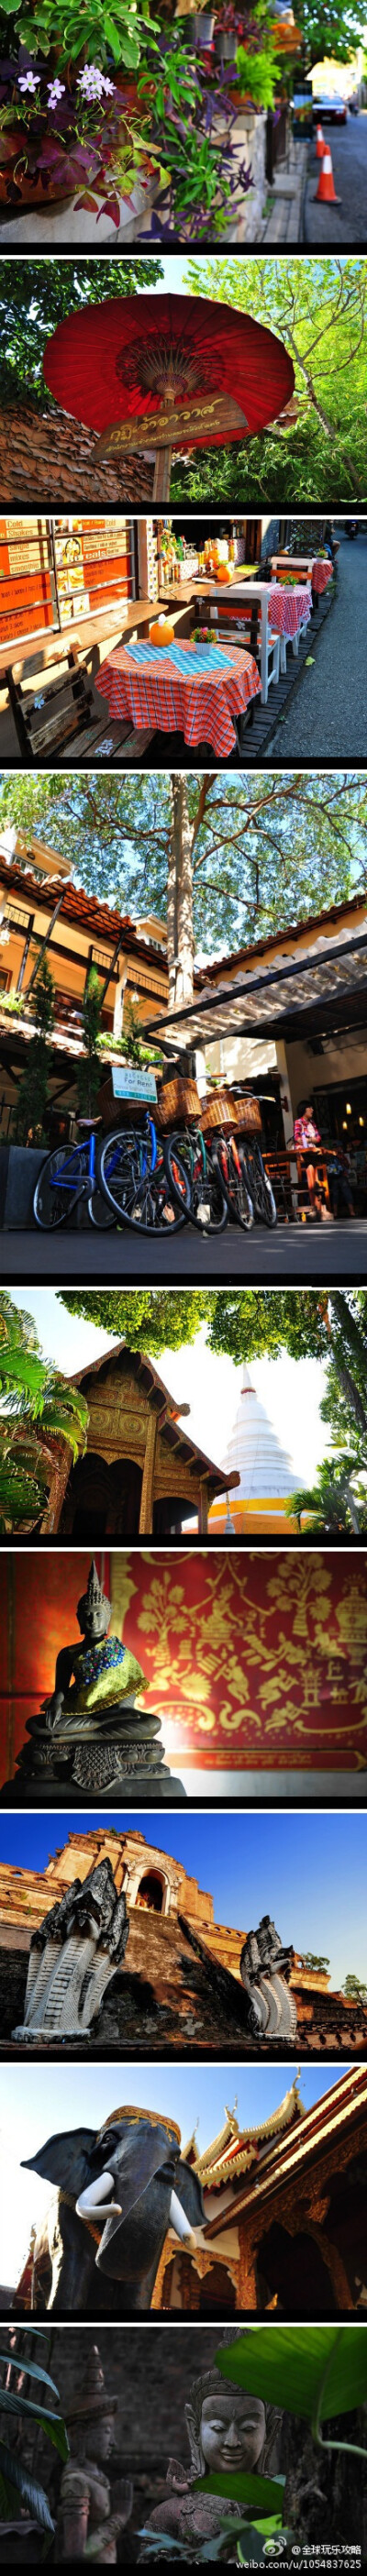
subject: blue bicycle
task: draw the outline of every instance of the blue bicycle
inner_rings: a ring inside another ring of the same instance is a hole
[[[179,1230],[186,1221],[190,1211],[190,1189],[188,1175],[179,1153],[175,1155],[175,1189],[167,1168],[162,1143],[152,1117],[146,1113],[142,1130],[136,1126],[111,1132],[98,1147],[97,1168],[100,1188],[119,1220],[140,1232],[170,1234]]]
[[[177,1181],[180,1185],[180,1208],[174,1204],[164,1163],[161,1142],[152,1119],[146,1114],[142,1132],[133,1124],[130,1129],[114,1131],[100,1141],[96,1134],[96,1122],[79,1121],[88,1131],[86,1140],[68,1148],[58,1147],[50,1155],[41,1169],[36,1185],[33,1204],[36,1223],[42,1230],[51,1231],[69,1221],[81,1200],[86,1200],[90,1223],[102,1231],[119,1223],[146,1232],[164,1233],[177,1231],[186,1220],[189,1208],[189,1189],[186,1173],[177,1156]]]
[[[34,1192],[33,1210],[36,1223],[42,1230],[49,1231],[66,1224],[82,1200],[86,1200],[90,1223],[99,1229],[111,1228],[115,1220],[101,1190],[98,1175],[98,1144],[95,1121],[80,1118],[79,1125],[87,1130],[85,1140],[68,1147],[60,1146],[54,1149],[41,1168]]]

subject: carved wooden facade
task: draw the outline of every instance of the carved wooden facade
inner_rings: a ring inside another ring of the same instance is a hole
[[[295,2085],[284,2106],[266,2126],[279,2132],[263,2144],[264,2131],[258,2131],[257,2149],[247,2152],[241,2137],[232,2160],[233,2182],[229,2183],[232,2159],[208,2154],[201,2159],[191,2151],[191,2160],[202,2181],[206,2209],[212,2211],[214,2185],[218,2213],[207,2216],[207,2246],[197,2251],[194,2261],[175,2249],[173,2235],[167,2237],[157,2277],[153,2305],[162,2311],[198,2314],[227,2309],[229,2314],[276,2312],[289,2318],[327,2319],[335,2313],[364,2313],[367,2300],[366,2220],[367,2194],[367,2069],[349,2069],[308,2113],[302,2113]],[[281,2115],[291,2105],[291,2123]],[[248,2163],[248,2177],[237,2170]]]
[[[128,1351],[122,1343],[100,1361],[79,1373],[77,1380],[88,1402],[89,1415],[86,1454],[70,1471],[70,1453],[63,1442],[58,1443],[55,1473],[43,1522],[43,1533],[60,1530],[65,1535],[94,1542],[104,1536],[168,1535],[192,1517],[202,1535],[207,1531],[208,1511],[215,1494],[227,1492],[223,1473],[180,1428],[180,1414],[189,1412],[187,1405],[176,1405],[148,1359],[143,1353]]]

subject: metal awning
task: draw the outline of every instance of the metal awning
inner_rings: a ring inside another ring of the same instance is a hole
[[[328,944],[322,938],[303,954],[285,955],[284,961],[259,972],[254,969],[222,981],[213,989],[212,983],[205,986],[196,1001],[145,1023],[145,1034],[158,1042],[167,1055],[185,1047],[192,1049],[235,1037],[289,1037],[339,1026],[363,1016],[364,998],[367,992],[367,931],[348,936],[339,930],[335,940]]]

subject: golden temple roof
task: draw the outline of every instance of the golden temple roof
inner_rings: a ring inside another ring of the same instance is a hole
[[[196,2158],[194,2169],[200,2181],[207,2186],[221,2183],[243,2172],[256,2161],[257,2145],[269,2139],[270,2152],[273,2141],[295,2121],[304,2116],[304,2108],[299,2095],[299,2080],[297,2076],[280,2104],[262,2125],[258,2123],[240,2130],[235,2111],[226,2110],[226,2119],[222,2131],[203,2153]]]

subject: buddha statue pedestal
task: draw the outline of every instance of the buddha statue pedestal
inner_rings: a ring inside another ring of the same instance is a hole
[[[116,1637],[106,1637],[110,1622],[110,1604],[103,1594],[94,1562],[90,1570],[86,1595],[79,1601],[77,1615],[84,1642],[62,1649],[57,1658],[54,1693],[27,1722],[26,1731],[29,1740],[18,1757],[18,1776],[2,1793],[1,1804],[65,1807],[65,1795],[72,1791],[73,1807],[104,1803],[117,1796],[126,1804],[140,1800],[153,1804],[184,1802],[186,1794],[181,1782],[164,1764],[164,1747],[157,1740],[160,1734],[160,1716],[142,1711],[136,1705],[137,1696],[145,1690],[145,1676],[131,1651]]]

